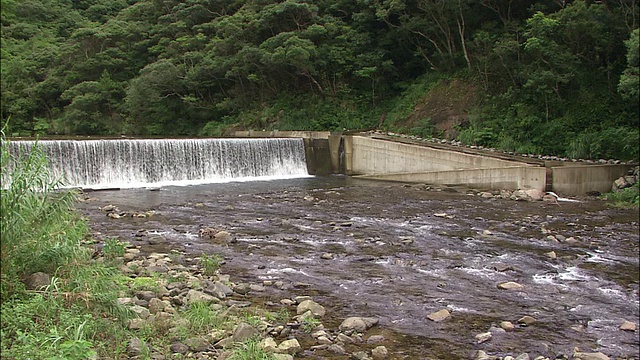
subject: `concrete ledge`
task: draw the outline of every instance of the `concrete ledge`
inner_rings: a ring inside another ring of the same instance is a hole
[[[232,137],[236,137],[265,138],[265,137],[270,138],[276,137],[289,138],[297,138],[320,139],[328,139],[331,133],[327,131],[326,132],[312,131],[279,131],[281,130],[263,131],[250,130],[248,131],[236,131],[230,134]]]
[[[586,165],[566,166],[552,167],[552,187],[553,191],[559,194],[570,195],[584,195],[588,192],[597,191],[601,193],[605,193],[611,191],[613,182],[621,176],[626,174],[628,170],[633,168],[635,164],[617,165],[606,164],[604,165]]]
[[[511,190],[522,189],[536,189],[544,192],[546,180],[546,169],[542,167],[522,166],[479,169],[461,169],[440,171],[405,173],[361,175],[355,177],[369,179],[416,183],[422,183],[438,185],[462,185],[477,189],[507,189]]]

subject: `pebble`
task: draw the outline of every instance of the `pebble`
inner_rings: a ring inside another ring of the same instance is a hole
[[[516,282],[513,282],[512,281],[508,282],[502,283],[498,285],[498,288],[506,290],[519,290],[523,288],[524,286]]]
[[[637,329],[637,325],[634,323],[626,320],[620,325],[619,329],[621,330],[635,332]]]
[[[440,322],[450,317],[450,313],[447,309],[443,309],[436,312],[430,313],[427,317],[428,319],[433,321],[436,322]]]

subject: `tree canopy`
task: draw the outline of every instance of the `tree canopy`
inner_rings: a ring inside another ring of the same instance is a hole
[[[521,151],[534,151],[582,157],[636,157],[639,119],[638,62],[638,3],[634,0],[587,1],[529,0],[170,0],[1,0],[2,62],[1,71],[2,119],[9,124],[9,134],[180,135],[218,136],[230,128],[264,128],[322,130],[376,127],[383,112],[391,114],[384,126],[401,128],[407,112],[398,108],[416,105],[433,83],[458,79],[472,85],[480,95],[472,107],[464,110],[468,118],[452,133],[466,142]],[[420,131],[439,135],[426,118]]]

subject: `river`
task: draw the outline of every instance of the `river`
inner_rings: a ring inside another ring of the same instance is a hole
[[[533,358],[539,355],[554,358],[572,354],[576,346],[582,351],[600,351],[614,358],[639,359],[638,333],[618,329],[624,320],[639,322],[639,240],[638,209],[616,209],[597,198],[582,198],[580,203],[519,202],[497,198],[481,198],[462,188],[432,188],[428,186],[369,181],[341,176],[226,183],[152,189],[128,189],[87,193],[87,200],[79,205],[97,239],[115,237],[141,247],[142,251],[181,251],[193,254],[218,253],[226,259],[221,271],[245,282],[282,281],[282,287],[269,286],[259,297],[261,301],[278,303],[279,299],[308,294],[329,310],[323,322],[335,327],[347,316],[376,316],[381,322],[369,332],[383,334],[393,359],[467,359],[478,349],[499,357],[527,352]],[[197,236],[199,228],[219,227],[231,233],[237,241],[228,245],[214,244]],[[125,211],[154,212],[151,217],[111,219],[98,208],[111,204]],[[475,337],[506,320],[516,325],[514,331],[495,333],[491,340],[479,344]],[[426,315],[445,308],[452,315],[443,322],[430,321]],[[524,286],[519,290],[501,290],[496,285],[512,280]],[[517,320],[527,315],[538,320],[530,326],[518,325]]]

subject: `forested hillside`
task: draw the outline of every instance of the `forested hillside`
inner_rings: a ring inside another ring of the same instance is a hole
[[[321,130],[379,128],[422,135],[456,137],[464,143],[498,147],[508,150],[588,158],[638,159],[639,94],[638,83],[638,36],[639,11],[637,0],[572,1],[552,0],[170,0],[1,0],[1,96],[1,115],[10,135],[107,135],[220,136],[229,128]]]

